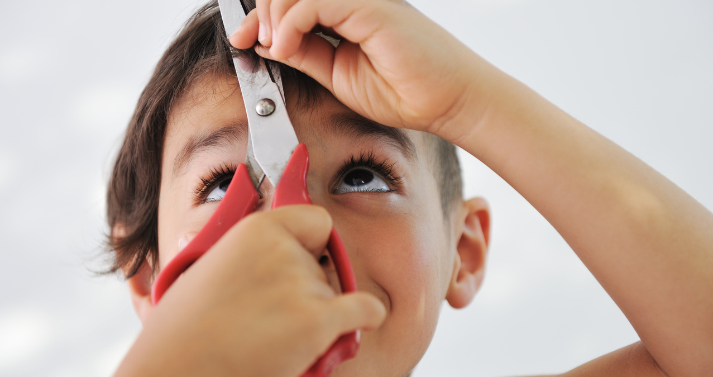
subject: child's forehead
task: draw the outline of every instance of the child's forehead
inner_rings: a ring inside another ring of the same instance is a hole
[[[238,83],[234,77],[222,77],[208,76],[195,81],[175,104],[170,112],[166,132],[167,143],[192,144],[201,144],[201,140],[208,139],[214,140],[222,135],[238,135],[238,140],[246,141],[248,125],[246,111]],[[387,148],[394,149],[410,161],[417,163],[419,150],[423,149],[423,138],[419,132],[388,127],[360,116],[346,107],[328,93],[321,95],[320,100],[312,102],[310,108],[298,107],[296,98],[290,98],[288,92],[287,105],[291,120],[300,139],[310,138],[325,142],[333,142],[336,138],[368,146],[382,145]]]

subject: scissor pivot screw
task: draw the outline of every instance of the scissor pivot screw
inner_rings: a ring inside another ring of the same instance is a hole
[[[256,111],[258,115],[263,116],[268,116],[272,114],[275,110],[275,104],[272,100],[268,98],[264,98],[264,99],[259,100],[256,106]]]

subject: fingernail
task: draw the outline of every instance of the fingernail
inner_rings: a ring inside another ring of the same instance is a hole
[[[180,238],[178,242],[178,248],[179,252],[183,250],[189,243],[189,238],[188,236],[184,236]]]
[[[267,36],[267,30],[264,24],[263,23],[259,23],[259,30],[258,37],[258,41],[263,41]]]
[[[242,29],[242,24],[230,35],[229,39],[230,39],[239,33]]]

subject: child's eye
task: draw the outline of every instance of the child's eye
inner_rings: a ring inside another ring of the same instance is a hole
[[[218,201],[222,200],[226,192],[228,187],[232,180],[232,178],[227,178],[221,182],[214,186],[214,187],[208,194],[205,199],[205,203],[211,202]]]
[[[353,156],[343,164],[339,170],[337,183],[332,190],[333,194],[339,194],[357,192],[374,192],[378,193],[387,192],[394,192],[400,185],[400,177],[394,175],[393,165],[386,160],[378,160],[373,153],[363,153],[358,157]]]
[[[364,168],[355,168],[345,174],[337,186],[334,190],[334,194],[340,194],[354,192],[388,192],[393,191],[385,181],[383,178],[371,171]]]
[[[200,183],[195,190],[195,204],[198,205],[205,203],[219,201],[223,198],[231,181],[235,171],[235,168],[225,165],[220,165],[222,166],[210,170],[208,174],[200,179]]]

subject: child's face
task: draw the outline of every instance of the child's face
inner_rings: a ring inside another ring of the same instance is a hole
[[[370,122],[359,124],[359,117],[327,94],[315,109],[299,111],[289,102],[290,116],[299,140],[307,145],[310,155],[308,186],[311,200],[329,211],[349,253],[359,289],[371,293],[381,300],[387,309],[387,318],[379,330],[363,333],[361,348],[357,358],[342,365],[333,375],[405,375],[413,368],[427,348],[435,328],[440,306],[451,284],[458,233],[453,221],[443,221],[437,183],[431,170],[430,154],[420,133],[405,131],[406,138],[399,140],[393,129],[369,126]],[[241,94],[235,79],[205,79],[195,85],[172,111],[167,127],[163,155],[158,224],[160,267],[165,266],[179,251],[179,239],[197,234],[218,206],[218,201],[204,201],[221,198],[225,185],[205,185],[211,178],[211,172],[230,171],[243,161],[246,153],[247,121]],[[338,287],[333,264],[323,258],[321,263],[332,285]],[[370,182],[363,186],[353,184],[360,178]],[[352,172],[345,177],[343,169],[348,163]],[[372,192],[354,192],[361,187]]]

